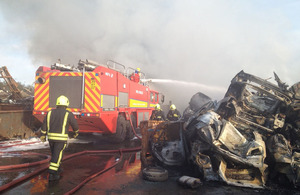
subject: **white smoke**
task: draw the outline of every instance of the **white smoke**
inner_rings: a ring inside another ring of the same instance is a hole
[[[261,1],[257,0],[249,1],[221,0],[191,0],[187,1],[175,0],[162,1],[158,0],[94,0],[90,1],[70,0],[58,1],[60,0],[45,1],[29,0],[25,1],[9,0],[1,0],[0,5],[1,13],[7,24],[1,32],[20,39],[35,66],[44,65],[48,66],[61,58],[62,63],[75,65],[79,59],[90,59],[103,63],[111,59],[134,68],[139,67],[147,74],[148,78],[167,79],[193,83],[200,83],[203,87],[194,85],[187,88],[177,83],[169,84],[155,84],[166,91],[162,92],[171,98],[176,105],[181,104],[184,108],[193,94],[204,89],[203,86],[217,86],[221,89],[226,89],[229,85],[232,78],[241,70],[263,78],[269,78],[275,71],[283,81],[291,85],[299,80],[300,66],[298,65],[300,48],[296,44],[299,40],[299,31],[293,31],[292,24],[284,7],[290,12],[298,13],[295,7],[300,7],[299,2],[271,0]],[[214,99],[223,97],[224,93],[220,90],[206,90],[208,96]]]

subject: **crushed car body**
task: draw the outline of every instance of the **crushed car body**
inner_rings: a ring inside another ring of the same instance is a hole
[[[267,165],[263,163],[266,156],[265,142],[263,142],[262,137],[259,133],[253,131],[253,140],[248,139],[244,136],[228,121],[221,118],[221,116],[212,110],[209,110],[199,116],[192,121],[193,125],[187,124],[187,139],[190,144],[191,161],[199,165],[200,172],[204,173],[204,180],[222,180],[227,183],[233,185],[258,188],[263,188],[265,181],[265,172]],[[204,159],[203,154],[207,155],[205,162],[211,162],[212,158],[215,162],[212,163],[219,167],[218,169],[219,177],[216,177],[215,173],[213,173],[211,166],[204,166],[200,159]],[[227,167],[227,162],[231,162],[234,166],[230,168]],[[257,174],[251,177],[245,173],[252,173],[249,175]],[[242,177],[242,173],[247,176]],[[238,180],[236,175],[240,175]],[[247,166],[251,168],[246,169]]]
[[[300,185],[300,82],[295,84],[291,87],[280,80],[275,72],[274,75],[277,85],[263,79],[241,71],[232,80],[227,92],[222,100],[218,101],[214,101],[206,95],[200,92],[194,95],[191,99],[188,106],[184,111],[182,121],[172,124],[173,128],[180,128],[176,131],[173,131],[178,139],[176,143],[170,139],[164,139],[163,144],[158,142],[152,141],[152,151],[160,163],[167,165],[182,165],[184,159],[173,156],[185,157],[188,164],[184,164],[184,166],[196,166],[202,178],[207,181],[222,181],[230,185],[255,188],[265,188],[269,179],[279,183],[284,179],[296,187]],[[181,125],[176,125],[176,123],[183,123],[183,132]],[[161,128],[161,126],[157,129],[168,129],[168,127]],[[186,147],[181,150],[180,147]],[[170,159],[176,159],[174,162]],[[178,151],[179,155],[174,151]]]

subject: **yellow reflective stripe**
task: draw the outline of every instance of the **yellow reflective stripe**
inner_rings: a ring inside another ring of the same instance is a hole
[[[62,159],[62,155],[65,148],[67,144],[65,143],[63,148],[60,152],[59,157],[57,163],[51,162],[50,163],[49,169],[56,171],[57,171],[60,165]]]
[[[68,134],[53,133],[48,133],[48,139],[53,140],[67,140],[68,138]]]
[[[65,143],[63,148],[60,152],[58,162],[57,161],[58,166],[59,166],[62,159],[62,155],[65,148],[67,144]]]
[[[68,134],[52,133],[48,133],[48,136],[61,137],[68,137]]]
[[[53,140],[64,141],[68,141],[68,138],[56,137],[48,137],[48,140]]]
[[[43,134],[46,134],[48,132],[41,130],[42,135]]]
[[[59,137],[48,136],[48,140],[56,140],[67,141],[68,139],[69,138]]]
[[[65,116],[64,117],[63,125],[62,129],[62,133],[51,133],[49,132],[50,126],[50,121],[51,111],[49,111],[47,117],[47,121],[48,135],[48,139],[55,140],[63,140],[63,141],[68,139],[68,134],[65,134],[65,128],[66,126],[69,113],[70,112],[66,112]]]
[[[49,165],[49,169],[56,171],[58,170],[58,168],[50,166]]]
[[[49,111],[47,117],[47,129],[49,133],[50,125],[50,121],[51,111]]]
[[[50,162],[50,166],[55,167],[59,168],[58,167],[60,166],[56,163],[52,162]]]
[[[62,132],[62,134],[65,134],[65,129],[68,117],[69,113],[70,112],[66,112],[63,123]]]

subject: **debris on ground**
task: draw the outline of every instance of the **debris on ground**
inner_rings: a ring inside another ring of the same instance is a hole
[[[200,92],[193,96],[184,112],[182,120],[175,122],[166,121],[153,126],[151,120],[141,128],[147,138],[143,144],[145,151],[142,150],[142,156],[146,156],[142,162],[145,166],[149,165],[158,164],[168,167],[173,166],[189,167],[198,171],[200,179],[204,181],[222,181],[230,185],[254,188],[265,188],[272,184],[281,185],[291,185],[295,187],[300,187],[300,81],[290,87],[279,79],[278,75],[274,73],[276,85],[268,81],[241,71],[232,80],[227,92],[222,100],[216,102],[206,95]]]

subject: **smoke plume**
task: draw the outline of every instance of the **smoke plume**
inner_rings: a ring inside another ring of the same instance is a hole
[[[284,11],[279,10],[279,1],[255,1],[213,0],[208,1],[200,0],[183,1],[179,0],[168,0],[164,1],[156,0],[149,1],[143,0],[95,0],[88,1],[72,0],[58,0],[46,1],[28,0],[24,1],[10,0],[1,0],[0,9],[8,27],[2,30],[24,42],[30,58],[35,66],[44,65],[48,66],[61,59],[62,63],[76,65],[79,59],[89,59],[103,63],[110,59],[134,68],[139,67],[149,78],[158,79],[167,79],[202,84],[202,86],[192,85],[183,85],[179,83],[157,83],[153,86],[160,90],[182,110],[186,107],[191,96],[198,91],[204,92],[213,99],[219,99],[223,97],[225,90],[208,90],[204,86],[217,86],[221,89],[226,89],[229,85],[231,80],[240,70],[264,78],[269,78],[275,71],[281,79],[291,85],[298,81],[300,67],[297,63],[299,51],[299,47],[294,44],[295,39],[299,41],[299,33],[290,34],[291,24]],[[293,6],[291,0],[288,6]]]

